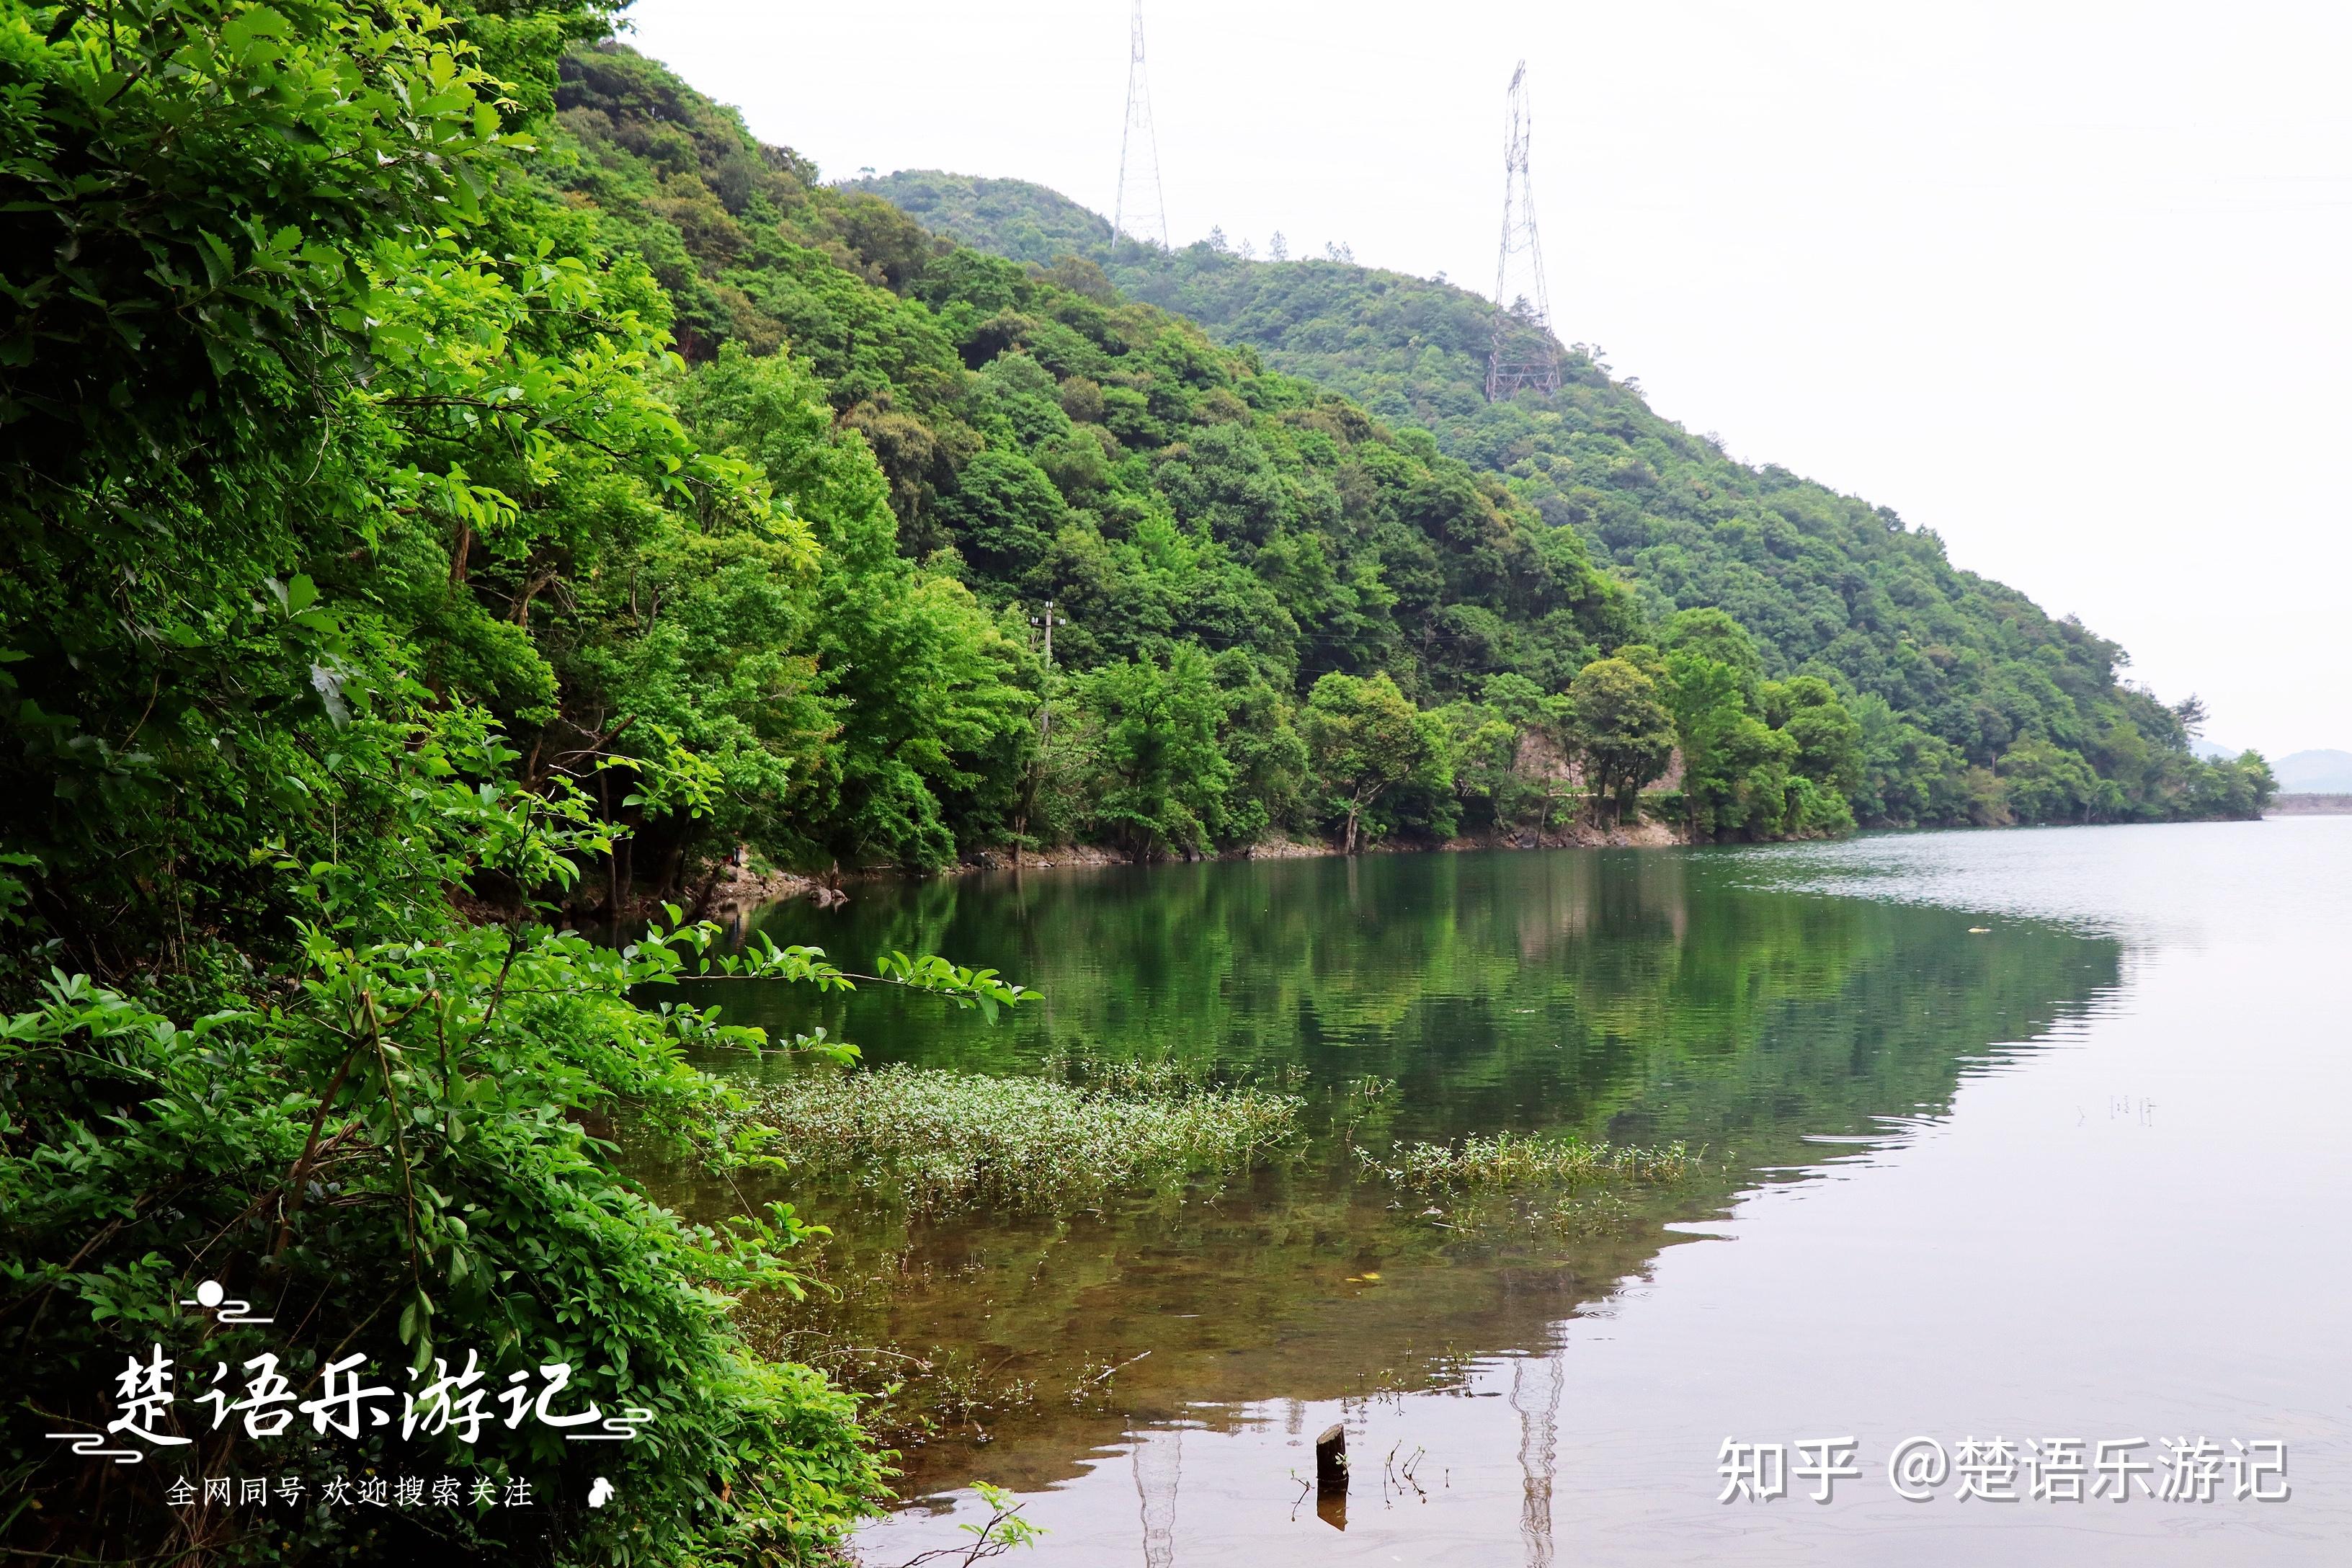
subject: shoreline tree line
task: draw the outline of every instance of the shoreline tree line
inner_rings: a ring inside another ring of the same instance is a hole
[[[2257,813],[2273,786],[2257,756],[2204,762],[2191,749],[2203,710],[2193,697],[2170,706],[2119,678],[2126,653],[2070,618],[2052,618],[2016,590],[1952,566],[1935,533],[1773,465],[1748,465],[1650,409],[1633,381],[1612,375],[1597,349],[1561,347],[1562,389],[1489,403],[1482,394],[1493,305],[1466,289],[1328,257],[1260,260],[1212,238],[1171,250],[1115,237],[1103,217],[1034,183],[912,171],[850,182],[848,190],[882,195],[936,232],[1053,275],[1095,266],[1125,298],[1150,302],[1201,324],[1216,342],[1340,393],[1391,426],[1429,431],[1437,447],[1553,526],[1577,532],[1594,564],[1623,586],[1652,629],[1691,609],[1723,609],[1748,632],[1767,679],[1825,680],[1860,729],[1854,770],[1841,784],[1856,824],[1866,827],[2172,820]],[[1453,622],[1477,619],[1476,605],[1445,608]],[[1752,822],[1730,828],[1733,837],[1770,836]],[[1708,835],[1703,809],[1682,819]]]
[[[1159,274],[1225,265],[1321,289],[1327,339],[1390,331],[1381,302],[1333,287],[1366,271],[1343,263],[1243,264],[1227,252],[1050,245],[1026,259],[986,254],[931,233],[867,189],[830,185],[790,150],[765,145],[660,66],[609,40],[563,57],[553,179],[597,220],[614,253],[642,258],[673,301],[688,375],[680,412],[705,447],[745,457],[812,521],[846,583],[885,574],[971,605],[995,630],[993,660],[962,659],[952,721],[901,728],[872,745],[859,732],[880,693],[841,705],[833,759],[804,752],[818,795],[742,836],[779,863],[921,867],[1015,844],[1105,843],[1138,859],[1229,851],[1277,833],[1351,847],[1376,840],[1520,842],[1570,825],[1654,816],[1696,840],[1822,836],[1861,826],[2152,820],[2255,813],[2269,787],[2258,760],[2205,763],[2189,752],[2192,719],[2115,679],[2118,649],[1943,563],[1939,542],[1868,512],[1865,531],[1890,558],[1855,560],[1850,502],[1772,471],[1739,470],[1749,491],[1792,490],[1786,515],[1716,529],[1763,561],[1784,550],[1851,599],[1826,610],[1807,586],[1717,562],[1679,601],[1660,592],[1656,556],[1594,555],[1615,536],[1591,520],[1623,504],[1625,454],[1671,439],[1699,467],[1738,468],[1657,417],[1587,358],[1556,408],[1479,406],[1469,441],[1430,385],[1412,404],[1339,358],[1291,353],[1282,331],[1221,347]],[[1516,468],[1478,458],[1500,421],[1560,445],[1582,398],[1633,445],[1550,468],[1522,431]],[[815,683],[877,669],[876,660],[846,647],[816,653]],[[830,438],[836,477],[821,495],[802,491],[807,452]],[[1789,623],[1819,626],[1828,646],[1792,658]],[[1847,668],[1890,647],[1899,682]],[[978,643],[971,622],[930,642],[942,657]],[[1033,624],[1052,605],[1057,640],[1047,669]],[[1664,712],[1664,752],[1623,726]],[[926,744],[880,779],[905,733]],[[1176,314],[1138,303],[1135,294],[1171,294]],[[1385,401],[1381,417],[1331,384]]]

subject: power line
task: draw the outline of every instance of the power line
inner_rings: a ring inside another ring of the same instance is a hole
[[[1132,0],[1130,66],[1117,199],[1114,213],[1114,232],[1168,249],[1168,230],[1147,78],[1142,0]]]

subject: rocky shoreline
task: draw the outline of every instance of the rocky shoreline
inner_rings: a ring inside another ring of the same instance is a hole
[[[1648,820],[1611,827],[1581,824],[1568,829],[1513,836],[1489,835],[1461,837],[1439,843],[1406,841],[1371,845],[1359,852],[1371,855],[1457,852],[1488,849],[1535,849],[1679,847],[1689,842],[1683,833],[1663,822]],[[824,906],[847,899],[845,884],[911,875],[893,868],[873,868],[819,876],[744,866],[724,868],[707,904],[706,913],[720,920],[791,899],[807,897]],[[1129,866],[1136,863],[1124,855],[1097,845],[1068,845],[1022,853],[1018,859],[1006,851],[985,850],[932,874],[949,876],[988,870],[1040,870]],[[1212,855],[1181,858],[1185,860],[1235,860],[1337,858],[1344,853],[1337,845],[1288,837],[1273,837]]]

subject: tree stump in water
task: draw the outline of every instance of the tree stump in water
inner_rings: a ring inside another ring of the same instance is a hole
[[[1322,1494],[1345,1493],[1349,1484],[1349,1470],[1343,1426],[1335,1424],[1319,1435],[1315,1444],[1318,1491]]]

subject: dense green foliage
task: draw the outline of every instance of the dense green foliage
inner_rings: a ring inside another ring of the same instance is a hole
[[[1424,431],[1384,426],[1350,400],[1214,345],[1191,322],[1122,299],[1090,262],[1034,269],[937,239],[884,201],[818,184],[814,170],[632,51],[610,44],[566,56],[559,101],[569,189],[599,215],[609,244],[641,256],[678,303],[680,344],[697,363],[679,406],[704,444],[757,464],[797,504],[798,479],[761,448],[755,397],[779,410],[824,399],[837,442],[861,442],[880,477],[860,492],[859,537],[876,543],[843,571],[883,570],[879,510],[886,498],[907,580],[965,587],[1026,660],[1006,673],[1053,715],[1041,748],[1029,729],[976,722],[925,784],[952,839],[842,828],[828,844],[838,854],[919,861],[1010,839],[1097,838],[1143,858],[1247,843],[1271,830],[1327,831],[1336,839],[1558,825],[1577,738],[1561,695],[1587,663],[1640,635],[1641,619],[1622,585],[1592,567],[1576,530],[1551,526],[1502,483],[1440,453]],[[1416,753],[1395,780],[1370,779],[1332,718],[1360,684],[1413,714]],[[866,668],[877,661],[819,652],[814,670]],[[1035,633],[1052,604],[1054,668]]]
[[[9,798],[0,871],[0,1348],[9,1363],[0,1552],[13,1561],[810,1561],[883,1497],[885,1473],[844,1394],[748,1349],[730,1315],[739,1293],[795,1286],[780,1255],[804,1232],[789,1210],[701,1229],[651,1204],[617,1166],[610,1128],[734,1163],[768,1158],[757,1138],[720,1150],[701,1132],[727,1097],[683,1050],[760,1040],[706,1012],[642,1001],[711,962],[707,927],[602,949],[544,919],[590,867],[615,880],[640,839],[675,868],[688,844],[849,795],[861,774],[804,755],[851,724],[809,669],[829,653],[826,485],[855,492],[820,417],[783,495],[745,463],[700,452],[675,415],[665,299],[642,266],[605,251],[532,172],[559,50],[608,24],[593,10],[506,5],[454,18],[425,5],[152,0],[124,7],[0,6],[0,282],[10,301],[0,369],[0,774]],[[272,1352],[295,1397],[319,1394],[326,1361],[353,1351],[379,1381],[481,1357],[485,1379],[568,1363],[580,1397],[652,1412],[648,1435],[590,1450],[539,1425],[461,1444],[457,1429],[257,1432],[198,1403],[211,1367]],[[445,1473],[534,1484],[534,1507],[327,1508],[326,1479]],[[127,1363],[173,1362],[145,1463],[81,1457],[47,1433],[104,1430]],[[300,1508],[172,1503],[173,1480],[260,1475],[306,1482]],[[1012,994],[989,977],[894,961],[890,979],[992,1007]],[[210,1279],[275,1321],[241,1327],[183,1307]],[[776,979],[845,983],[814,955],[762,953],[753,966]],[[583,1506],[591,1472],[618,1484],[604,1508]]]
[[[1588,542],[1598,561],[1621,571],[1650,619],[1696,606],[1726,610],[1752,634],[1766,675],[1821,677],[1861,728],[1854,770],[1839,783],[1854,816],[1870,824],[2145,819],[2250,813],[2270,787],[2258,762],[2198,763],[2181,716],[2116,677],[2123,651],[2071,620],[2053,620],[2019,592],[1953,567],[1935,534],[1778,468],[1746,465],[1651,411],[1632,382],[1614,378],[1591,351],[1562,349],[1563,389],[1489,405],[1482,394],[1493,307],[1464,288],[1335,260],[1257,261],[1205,241],[1172,252],[1113,239],[1104,220],[1050,191],[1023,182],[911,172],[861,183],[945,235],[1044,268],[1091,261],[1123,292],[1197,320],[1220,342],[1255,350],[1268,365],[1350,395],[1378,419],[1430,429],[1443,451],[1505,481],[1514,500]],[[1807,804],[1801,815],[1827,823],[1840,814]],[[1739,809],[1717,828],[1754,826]]]

